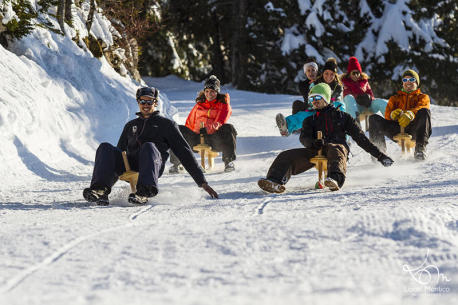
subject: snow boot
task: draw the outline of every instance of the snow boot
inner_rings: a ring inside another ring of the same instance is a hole
[[[287,123],[285,118],[282,113],[278,113],[276,116],[276,122],[277,126],[279,129],[281,135],[284,136],[288,136],[289,134],[287,126]]]
[[[417,143],[415,148],[414,157],[417,160],[422,161],[426,160],[427,157],[426,150],[425,146],[422,144]]]
[[[108,188],[101,189],[97,189],[85,188],[83,191],[83,196],[86,201],[91,202],[96,202],[97,205],[105,206],[109,205],[108,194]]]
[[[227,162],[225,165],[224,173],[225,172],[231,172],[235,170],[234,162],[230,161],[231,162]]]
[[[131,193],[128,198],[128,202],[133,204],[142,205],[146,204],[148,201],[148,197],[144,196],[141,196],[136,193]]]
[[[262,179],[258,180],[258,186],[263,190],[272,193],[283,193],[285,190],[285,186],[275,182],[268,179]]]
[[[325,180],[324,184],[332,191],[336,191],[340,189],[338,184],[337,181],[329,177],[328,176]]]
[[[153,197],[157,195],[158,191],[158,190],[155,186],[151,185],[152,186],[148,186],[141,184],[137,184],[137,189],[136,193],[131,193],[128,198],[128,202],[134,204],[142,205],[147,203],[149,197]]]

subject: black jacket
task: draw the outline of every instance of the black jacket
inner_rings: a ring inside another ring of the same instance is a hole
[[[300,93],[303,97],[305,103],[308,104],[308,95],[310,90],[313,83],[313,82],[311,83],[309,79],[305,79],[307,80],[300,81],[298,84],[298,88]]]
[[[159,111],[155,111],[149,118],[143,118],[141,113],[136,113],[139,117],[128,122],[125,126],[118,142],[117,147],[123,151],[127,151],[128,159],[138,160],[138,154],[143,143],[150,142],[154,143],[161,154],[162,158],[162,163],[161,174],[169,155],[168,150],[170,149],[178,158],[197,184],[199,186],[206,182],[205,178],[202,171],[195,158],[191,149],[179,130],[177,124],[171,120],[160,115]]]
[[[332,105],[328,105],[303,121],[303,125],[300,137],[300,141],[305,147],[309,148],[313,147],[313,143],[317,137],[317,131],[321,131],[323,138],[325,144],[329,143],[345,145],[349,151],[349,148],[346,139],[346,134],[350,135],[358,145],[373,156],[377,158],[383,153],[369,140],[353,118],[348,114],[339,110],[334,108]]]
[[[327,84],[330,86],[332,92],[331,97],[332,101],[340,100],[341,101],[342,100],[342,96],[343,88],[335,79],[331,84]],[[314,84],[325,83],[323,76],[322,76],[316,80]]]

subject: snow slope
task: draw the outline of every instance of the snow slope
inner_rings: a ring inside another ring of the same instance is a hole
[[[14,54],[0,46],[0,134],[3,142],[0,148],[0,161],[3,179],[0,188],[0,192],[15,186],[21,188],[27,183],[40,179],[55,181],[65,181],[86,180],[88,174],[86,166],[92,162],[94,150],[101,141],[116,142],[125,122],[132,118],[138,108],[135,102],[135,90],[141,85],[117,74],[104,59],[99,60],[81,49],[69,38],[38,28],[30,35],[13,46]],[[170,104],[166,96],[162,95],[160,107],[170,118],[177,111]]]
[[[457,203],[458,185],[457,156],[458,108],[432,106],[433,134],[429,147],[430,157],[425,163],[402,159],[398,148],[390,142],[389,153],[397,162],[389,169],[372,163],[369,156],[355,145],[349,165],[347,182],[341,191],[332,193],[312,190],[317,174],[315,170],[293,177],[282,195],[265,194],[257,188],[256,181],[265,175],[271,162],[281,150],[300,146],[297,137],[281,138],[275,126],[274,117],[277,112],[288,113],[295,96],[262,94],[222,88],[230,93],[233,112],[230,122],[238,129],[236,172],[222,173],[223,164],[218,159],[216,172],[206,175],[209,182],[220,195],[220,199],[212,200],[185,174],[173,175],[165,174],[160,180],[160,193],[145,207],[134,207],[127,204],[128,185],[121,181],[115,185],[108,208],[87,204],[82,198],[82,189],[89,185],[97,143],[104,141],[115,143],[125,121],[134,117],[135,103],[131,103],[135,84],[118,76],[102,62],[96,65],[99,72],[90,69],[94,59],[82,55],[77,60],[71,57],[47,68],[24,56],[18,57],[0,47],[0,116],[0,162],[2,187],[0,193],[0,304],[317,304],[452,304],[458,297],[458,220]],[[170,77],[145,80],[149,84],[158,87],[178,110],[177,122],[183,123],[202,84]]]

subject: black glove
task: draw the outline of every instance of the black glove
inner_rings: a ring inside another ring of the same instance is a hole
[[[206,135],[207,133],[207,131],[205,127],[201,128],[200,129],[200,134]]]
[[[371,103],[371,98],[369,94],[363,94],[356,97],[356,103],[362,106],[367,108],[370,107]]]
[[[377,159],[384,167],[388,167],[392,165],[394,162],[391,158],[382,153],[381,153],[379,157]]]
[[[315,139],[313,143],[313,148],[320,149],[322,148],[324,144],[324,140],[322,139]]]

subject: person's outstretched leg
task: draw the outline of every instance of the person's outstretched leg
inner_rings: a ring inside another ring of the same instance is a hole
[[[213,150],[222,152],[222,159],[225,165],[225,171],[230,171],[234,170],[234,166],[233,162],[236,158],[236,140],[237,132],[232,124],[223,124],[216,132],[212,134],[207,136],[209,143]]]
[[[346,173],[346,165],[348,154],[348,150],[344,145],[338,144],[326,144],[324,151],[328,160],[328,173],[327,177],[325,181],[325,185],[333,191],[339,190],[343,185],[345,181]]]
[[[343,100],[343,101],[345,105],[346,112],[351,115],[352,118],[356,119],[356,114],[358,111],[358,106],[354,97],[352,96],[354,95],[346,95]]]
[[[108,195],[111,191],[112,186],[115,184],[118,178],[125,170],[124,164],[123,164],[121,151],[116,147],[108,143],[101,143],[96,151],[95,162],[93,173],[90,186],[83,191],[83,197],[90,202],[96,202],[100,205],[108,205]]]
[[[315,166],[309,160],[318,153],[316,149],[298,148],[285,151],[279,154],[270,167],[267,174],[266,179],[259,179],[258,184],[264,191],[279,193],[283,192],[285,189],[284,185],[288,182],[291,176],[299,174]]]
[[[382,152],[386,153],[386,147],[385,136],[391,139],[400,132],[400,127],[397,121],[387,120],[382,117],[378,115],[374,114],[369,117],[369,133],[370,139]]]
[[[426,145],[427,145],[432,132],[431,123],[431,114],[429,109],[423,108],[418,111],[416,115],[414,120],[406,127],[406,132],[412,135],[412,138],[416,141],[416,145],[415,149],[414,156],[417,160],[426,160]]]
[[[137,185],[137,194],[141,196],[148,197],[152,197],[158,194],[158,178],[162,175],[164,168],[164,162],[162,162],[162,158],[160,153],[155,144],[151,142],[143,143],[139,152],[138,162],[139,174]]]
[[[288,116],[285,118],[287,126],[288,133],[290,134],[297,130],[300,130],[302,127],[303,121],[308,117],[312,116],[315,112],[313,111],[300,111],[293,115]]]
[[[377,114],[377,112],[380,112],[382,117],[385,115],[385,110],[388,102],[384,99],[374,99],[373,101],[372,99],[371,105],[369,108],[369,109],[373,114]]]

